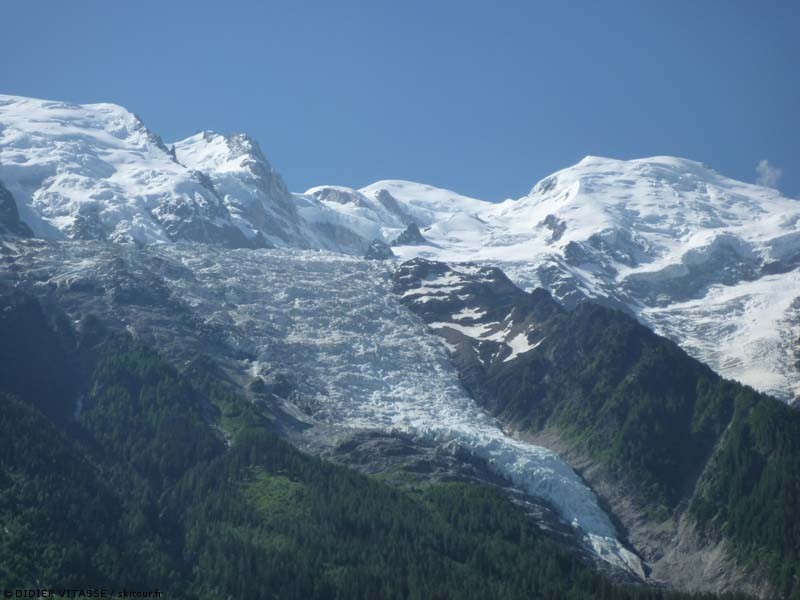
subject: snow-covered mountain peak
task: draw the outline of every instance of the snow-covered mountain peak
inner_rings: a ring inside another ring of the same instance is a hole
[[[800,214],[800,203],[782,197],[777,191],[728,179],[699,162],[673,157],[656,157],[626,161],[588,156],[578,164],[558,172],[539,182],[528,196],[515,203],[506,203],[506,214],[521,224],[539,223],[549,215],[564,222],[563,246],[606,230],[624,230],[642,237],[647,243],[646,253],[652,257],[667,256],[688,244],[692,247],[708,245],[721,234],[764,240],[794,229],[794,222],[784,217],[790,214]]]
[[[173,144],[178,161],[190,168],[206,173],[220,195],[234,222],[244,235],[255,244],[308,246],[308,240],[303,237],[295,203],[283,179],[266,158],[257,142],[246,134],[240,133],[224,135],[211,131],[203,131]]]
[[[758,199],[768,200],[781,197],[779,192],[773,189],[745,183],[725,177],[704,163],[684,158],[669,156],[658,156],[628,160],[591,156],[587,156],[576,164],[553,173],[537,183],[526,197],[535,197],[552,191],[557,187],[566,187],[578,181],[584,191],[594,191],[615,187],[636,191],[635,184],[644,184],[648,187],[664,190],[669,188],[677,197],[695,192],[702,193],[708,187],[733,196],[733,200],[742,200],[741,196],[754,196]],[[635,194],[631,194],[631,199],[636,200]]]
[[[117,104],[107,103],[76,104],[0,94],[0,122],[8,135],[6,144],[16,143],[24,147],[27,143],[29,148],[47,147],[50,138],[73,143],[66,150],[88,150],[93,146],[97,148],[132,146],[144,152],[156,149],[169,155],[168,150],[159,136],[148,129],[138,115]],[[58,155],[61,160],[75,157],[70,152],[62,151]]]
[[[361,194],[375,199],[386,205],[397,202],[421,226],[427,226],[458,213],[466,213],[471,214],[484,210],[493,204],[489,202],[465,196],[448,189],[439,188],[425,184],[401,180],[382,180],[371,184],[359,190]]]
[[[628,163],[637,164],[647,164],[669,166],[675,167],[682,170],[691,169],[701,169],[709,171],[714,171],[708,166],[701,162],[686,158],[668,155],[659,155],[634,159],[620,159],[608,156],[590,155],[585,155],[574,167],[583,166],[587,167],[598,166],[619,165]]]
[[[257,142],[247,134],[239,133],[228,135],[223,135],[213,131],[206,130],[174,143],[176,154],[181,163],[199,170],[210,171],[220,169],[231,169],[247,167],[250,161],[261,165],[278,176],[266,158]]]
[[[39,236],[55,238],[106,239],[119,242],[154,243],[182,239],[240,245],[245,242],[229,222],[229,217],[215,192],[204,178],[177,163],[159,137],[146,128],[136,115],[115,104],[92,104],[80,105],[3,95],[0,99],[0,178],[17,201],[21,219]]]

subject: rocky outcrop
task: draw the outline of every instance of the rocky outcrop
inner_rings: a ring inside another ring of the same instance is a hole
[[[23,237],[32,237],[33,233],[27,225],[20,220],[19,214],[15,199],[12,195],[0,181],[0,235],[11,235]]]
[[[280,174],[275,170],[266,158],[257,142],[246,134],[223,135],[209,131],[205,131],[174,144],[176,156],[181,163],[199,173],[215,191],[230,215],[230,219],[249,241],[251,247],[270,247],[276,245],[292,245],[303,247],[307,241],[303,239],[302,226],[293,198]]]
[[[376,239],[369,246],[364,256],[365,259],[372,260],[386,260],[395,258],[395,255],[389,246],[384,242]]]
[[[429,244],[428,240],[423,236],[417,224],[412,221],[407,227],[392,243],[392,246],[423,245]]]
[[[652,503],[638,491],[637,483],[622,477],[578,447],[552,427],[537,433],[517,431],[518,436],[528,442],[542,445],[556,451],[570,463],[607,505],[632,545],[646,562],[649,569],[649,579],[653,583],[687,591],[716,593],[739,592],[762,598],[770,598],[770,586],[764,578],[738,564],[733,558],[731,544],[723,537],[707,537],[699,532],[694,521],[687,511],[688,502],[681,505],[672,513],[654,511]]]

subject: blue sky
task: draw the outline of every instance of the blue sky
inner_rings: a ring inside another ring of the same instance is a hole
[[[358,187],[387,178],[418,180],[494,201],[524,194],[542,177],[589,154],[629,158],[667,153],[703,161],[726,175],[753,182],[760,160],[783,172],[776,184],[788,195],[800,196],[800,2],[714,0],[499,2],[446,1],[226,2],[25,1],[1,2],[0,92],[79,102],[111,101],[127,106],[168,142],[205,129],[252,134],[295,192],[326,182]]]

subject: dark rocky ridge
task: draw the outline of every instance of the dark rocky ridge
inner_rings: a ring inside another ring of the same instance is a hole
[[[391,249],[392,248],[383,241],[375,239],[369,246],[364,256],[365,259],[372,260],[386,260],[395,258],[395,255]]]
[[[32,237],[33,233],[27,225],[21,221],[15,199],[5,186],[0,181],[0,235],[4,234],[25,237]]]
[[[414,245],[424,245],[429,243],[422,234],[418,226],[415,222],[411,222],[403,232],[392,242],[391,246]]]

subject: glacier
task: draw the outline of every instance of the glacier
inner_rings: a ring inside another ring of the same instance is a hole
[[[88,312],[105,315],[111,322],[165,350],[170,340],[183,337],[179,346],[206,352],[218,341],[235,350],[226,358],[250,379],[281,374],[294,382],[290,401],[311,415],[312,421],[350,431],[363,429],[406,433],[436,443],[455,445],[481,458],[520,489],[551,504],[576,535],[599,558],[642,579],[646,577],[639,557],[625,545],[594,493],[557,453],[512,437],[467,395],[441,341],[392,293],[393,262],[362,260],[336,253],[287,249],[228,249],[215,246],[176,244],[135,248],[99,242],[48,242],[20,240],[0,243],[0,283],[56,298],[76,318]]]
[[[485,460],[519,488],[554,505],[564,520],[572,524],[601,559],[644,578],[644,570],[638,557],[620,542],[615,528],[599,504],[595,495],[565,461],[552,451],[512,438],[464,392],[444,346],[428,332],[424,323],[409,312],[391,291],[393,265],[327,253],[284,250],[240,251],[208,248],[202,252],[176,245],[159,251],[191,271],[194,277],[175,280],[176,292],[209,321],[228,324],[231,335],[246,341],[256,353],[245,367],[252,373],[279,371],[292,374],[303,402],[313,409],[313,418],[340,426],[405,432],[438,442],[454,442]]]

